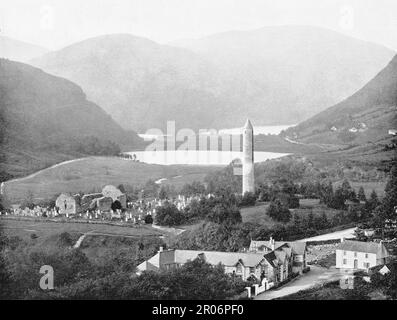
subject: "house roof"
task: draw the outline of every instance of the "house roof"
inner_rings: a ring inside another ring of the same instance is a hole
[[[264,255],[264,257],[269,263],[272,267],[276,268],[278,264],[278,260],[274,252],[275,251],[272,251]]]
[[[368,253],[372,253],[377,255],[377,258],[381,258],[386,257],[390,255],[383,243],[371,242],[366,242],[350,240],[345,240],[338,245],[336,249],[347,251],[361,252]]]
[[[156,270],[160,268],[160,255],[158,252],[156,255],[138,265],[137,268],[139,271],[143,271]]]
[[[293,254],[302,255],[305,253],[306,249],[306,242],[301,242],[293,241],[291,242],[275,241],[275,249],[276,249],[286,244],[288,244],[292,249]],[[254,248],[256,248],[263,251],[263,247],[265,247],[269,250],[271,250],[271,245],[270,241],[258,241],[252,240],[250,246],[250,250],[254,250]]]
[[[239,262],[248,267],[254,267],[258,265],[264,258],[263,254],[257,253],[251,253],[229,252],[207,251],[185,250],[174,250],[175,254],[174,263],[178,263],[183,264],[190,260],[196,259],[199,255],[203,255],[205,261],[213,265],[216,265],[220,263],[226,266],[235,266]]]

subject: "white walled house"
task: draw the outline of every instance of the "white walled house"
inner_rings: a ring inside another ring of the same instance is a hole
[[[386,248],[383,243],[354,241],[350,240],[346,240],[341,242],[336,249],[336,268],[342,269],[361,270],[367,270],[378,265],[382,265],[388,263],[390,258],[390,254]]]

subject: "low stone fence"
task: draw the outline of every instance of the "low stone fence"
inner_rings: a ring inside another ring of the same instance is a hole
[[[327,244],[323,244],[309,245],[307,247],[306,261],[310,264],[315,264],[319,261],[323,260],[335,253],[336,249],[336,248],[340,242],[340,240],[337,242]]]
[[[135,224],[126,222],[119,222],[113,221],[115,222],[107,221],[82,219],[74,218],[72,219],[64,217],[54,218],[36,217],[14,216],[10,215],[4,216],[6,215],[0,215],[0,220],[5,220],[24,221],[41,222],[64,223],[70,223],[93,224],[97,224],[114,226],[130,228],[138,228],[145,225],[144,224],[140,225]]]

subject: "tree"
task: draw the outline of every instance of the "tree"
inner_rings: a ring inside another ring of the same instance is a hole
[[[159,191],[158,195],[161,200],[164,200],[168,198],[168,194],[166,188],[163,186],[161,186]]]
[[[270,202],[269,206],[266,211],[266,214],[270,217],[276,221],[282,222],[286,223],[290,221],[292,216],[290,211],[289,211],[288,207],[283,204],[282,204],[280,200],[276,199],[276,200]]]
[[[152,224],[153,222],[153,217],[150,215],[146,215],[144,219],[145,223],[148,224]]]
[[[331,203],[334,196],[334,193],[332,183],[331,181],[327,181],[327,183],[325,184],[318,184],[317,187],[319,191],[320,203],[323,203],[327,205],[328,207],[330,203]]]
[[[122,208],[122,205],[120,201],[118,200],[114,201],[111,205],[111,209],[114,211],[123,209]]]
[[[327,205],[329,205],[327,206],[334,209],[345,210],[346,208],[345,203],[346,199],[346,195],[345,191],[341,188],[337,188],[331,200]]]
[[[375,190],[372,190],[371,194],[370,195],[370,199],[368,199],[365,206],[367,211],[369,211],[370,212],[375,210],[375,208],[379,206],[380,202],[378,198],[377,194]]]
[[[339,189],[343,198],[346,200],[356,201],[356,195],[354,190],[347,179],[343,179],[345,180],[342,183],[342,184]]]
[[[389,272],[384,275],[383,275],[378,272],[374,273],[371,277],[371,283],[373,287],[382,290],[384,294],[388,296],[393,299],[397,299],[397,261],[395,260],[388,265],[390,272]]]
[[[385,196],[380,203],[376,195],[373,190],[374,195],[371,194],[370,203],[367,205],[372,208],[377,204],[375,215],[375,224],[380,227],[384,224],[385,219],[389,219],[396,220],[397,218],[397,167],[395,166],[391,169],[389,178],[385,188]]]
[[[364,189],[362,186],[360,186],[357,197],[359,201],[363,201],[365,202],[367,201]]]
[[[185,184],[182,188],[180,192],[180,194],[187,196],[199,196],[205,194],[206,190],[205,185],[200,182],[196,181],[194,181],[190,184]]]
[[[6,299],[10,299],[12,290],[11,285],[11,276],[7,269],[6,262],[3,250],[4,250],[7,243],[7,239],[4,234],[3,236],[2,226],[0,222],[0,300]]]
[[[185,217],[182,212],[180,212],[176,206],[167,202],[162,206],[157,207],[156,210],[155,220],[157,224],[165,226],[173,226],[182,224],[185,220]]]
[[[254,206],[256,202],[256,195],[254,193],[250,192],[245,192],[245,193],[242,198],[240,204],[240,206]]]
[[[34,195],[32,191],[30,190],[28,190],[27,194],[24,200],[21,205],[22,210],[23,209],[27,208],[32,209],[35,207],[34,200]]]
[[[239,210],[236,206],[232,205],[231,206],[226,204],[217,204],[214,208],[213,207],[207,216],[207,220],[215,223],[222,224],[224,223],[229,224],[240,223],[242,220],[241,214]]]

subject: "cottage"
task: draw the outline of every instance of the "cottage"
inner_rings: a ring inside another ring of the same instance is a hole
[[[291,249],[292,256],[291,254],[292,273],[302,273],[307,266],[306,261],[306,253],[307,251],[306,242],[302,242],[294,241],[295,242],[276,241],[273,239],[271,237],[269,241],[256,241],[252,240],[250,244],[249,251],[252,252],[260,252],[267,253],[284,246],[286,243]]]
[[[59,214],[66,215],[73,215],[82,212],[80,204],[80,200],[81,200],[79,195],[74,195],[74,196],[66,194],[62,194],[58,196],[58,197],[55,204],[59,211]]]
[[[338,245],[336,249],[336,267],[340,269],[356,269],[367,270],[378,265],[386,264],[389,260],[391,255],[390,254],[385,246],[382,242],[378,243],[374,242],[365,242],[349,240],[345,240]]]
[[[253,277],[259,281],[261,281],[265,278],[267,278],[269,282],[278,277],[272,260],[277,260],[277,257],[265,257],[263,254],[250,252],[251,253],[231,252],[203,251],[187,250],[177,250],[173,249],[169,250],[163,250],[160,248],[159,252],[154,256],[148,260],[140,264],[137,268],[139,274],[144,271],[150,271],[169,270],[180,267],[189,261],[191,261],[197,258],[203,259],[208,263],[215,266],[220,264],[224,266],[225,272],[226,274],[238,276],[245,280]]]

